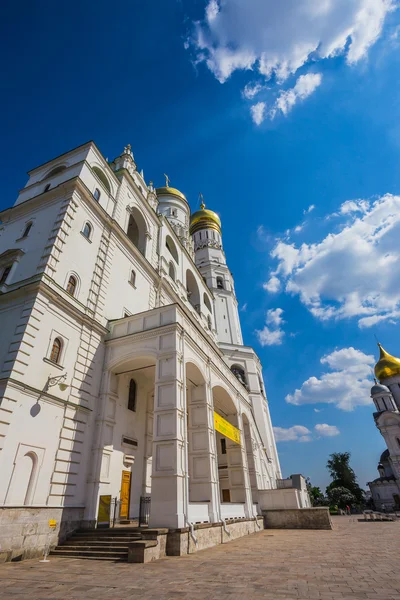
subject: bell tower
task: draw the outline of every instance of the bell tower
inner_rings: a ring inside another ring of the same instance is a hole
[[[214,306],[217,336],[218,342],[238,345],[242,345],[243,341],[238,311],[238,304],[235,293],[233,277],[226,263],[226,259],[222,244],[221,223],[219,216],[213,211],[206,209],[202,195],[200,210],[192,214],[190,222],[190,234],[193,240],[195,255],[195,263],[208,287],[213,293],[215,299]]]

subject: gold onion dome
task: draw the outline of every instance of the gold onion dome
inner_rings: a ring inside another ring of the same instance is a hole
[[[157,187],[156,192],[157,196],[166,196],[166,195],[178,197],[178,198],[183,200],[187,203],[187,200],[184,194],[177,189],[172,187],[166,186],[158,188]]]
[[[375,375],[379,381],[381,381],[396,375],[400,375],[400,359],[394,357],[386,352],[380,344],[378,344],[380,351],[380,356],[378,361],[374,369]]]
[[[192,235],[198,231],[206,229],[213,229],[221,233],[221,221],[218,215],[214,212],[205,208],[204,201],[202,203],[199,210],[192,214],[190,221],[190,235]]]

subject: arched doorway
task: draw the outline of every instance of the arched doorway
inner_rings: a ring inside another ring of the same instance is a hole
[[[151,498],[151,488],[155,370],[156,361],[154,356],[139,355],[126,357],[110,368],[105,394],[105,401],[101,422],[101,442],[98,446],[98,457],[95,476],[96,482],[95,487],[98,506],[104,496],[112,496],[111,516],[116,515],[117,520],[130,521],[139,517],[141,502],[141,498]],[[96,505],[96,517],[99,517]]]
[[[244,470],[243,464],[242,449],[243,440],[235,441],[227,435],[225,435],[216,429],[215,433],[216,437],[219,487],[220,487],[220,501],[222,504],[229,503],[244,504],[246,500]],[[213,395],[214,411],[237,430],[239,426],[237,410],[234,402],[226,390],[221,386],[215,386],[212,391]]]

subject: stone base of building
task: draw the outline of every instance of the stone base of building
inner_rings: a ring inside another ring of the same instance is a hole
[[[317,507],[313,508],[287,509],[279,509],[263,510],[264,524],[265,529],[304,529],[329,530],[333,529],[328,507]]]
[[[18,561],[30,558],[42,557],[47,549],[62,543],[76,530],[82,527],[93,527],[95,523],[83,522],[84,508],[32,507],[0,507],[0,562]]]
[[[258,517],[255,519],[237,519],[227,520],[225,526],[222,522],[214,523],[203,523],[194,525],[193,529],[189,528],[170,529],[167,536],[166,550],[166,554],[170,556],[181,556],[194,553],[200,550],[206,549],[263,530],[264,526],[263,517]]]

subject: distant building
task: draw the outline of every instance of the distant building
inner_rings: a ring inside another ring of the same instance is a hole
[[[378,467],[379,477],[368,483],[375,506],[378,510],[385,509],[400,509],[400,383],[400,360],[387,353],[379,343],[380,357],[375,367],[375,374],[380,383],[376,382],[371,391],[371,396],[377,410],[374,414],[375,423],[385,440],[387,448],[381,455]]]

